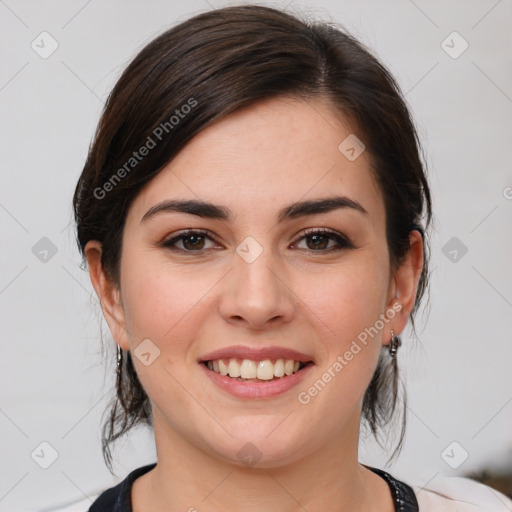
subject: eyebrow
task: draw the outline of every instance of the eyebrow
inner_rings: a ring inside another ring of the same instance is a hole
[[[162,212],[174,212],[185,213],[195,215],[203,218],[216,219],[227,221],[232,221],[232,213],[227,207],[206,202],[199,200],[163,200],[150,208],[141,219],[141,223],[144,222]],[[296,202],[281,209],[278,216],[278,222],[289,220],[304,216],[324,213],[338,209],[347,208],[357,211],[365,215],[369,214],[360,203],[350,198],[343,196],[330,196],[332,197],[321,198],[313,200]]]

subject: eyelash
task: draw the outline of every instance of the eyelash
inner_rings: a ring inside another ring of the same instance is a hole
[[[352,243],[345,237],[333,231],[327,230],[323,228],[310,228],[303,232],[298,241],[309,236],[318,235],[325,236],[337,242],[340,246],[327,249],[316,250],[312,249],[304,249],[310,252],[317,253],[329,253],[335,251],[339,251],[343,249],[349,249],[354,247]],[[187,253],[199,253],[206,249],[200,249],[196,251],[178,248],[175,245],[178,241],[193,235],[204,236],[214,242],[216,242],[214,238],[207,231],[198,229],[200,230],[188,230],[166,241],[162,242],[161,246],[162,246],[176,252]]]

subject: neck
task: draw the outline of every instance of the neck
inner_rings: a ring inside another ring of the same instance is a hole
[[[132,512],[156,512],[172,510],[196,511],[207,510],[211,511],[242,510],[246,512],[260,512],[262,508],[291,512],[323,510],[332,510],[334,502],[338,512],[375,511],[385,512],[394,510],[390,491],[384,480],[359,464],[357,455],[359,428],[359,422],[355,422],[338,435],[335,441],[322,445],[321,449],[313,448],[312,453],[287,464],[267,463],[257,464],[253,467],[241,466],[206,453],[169,428],[154,407],[154,427],[158,461],[157,466],[134,482],[132,489]]]

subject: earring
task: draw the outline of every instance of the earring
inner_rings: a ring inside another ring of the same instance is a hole
[[[392,329],[391,332],[391,338],[389,346],[389,353],[391,357],[395,357],[396,353],[397,353],[398,347],[400,347],[402,343],[400,337],[394,335],[394,331]]]
[[[117,360],[116,367],[117,365],[116,372],[119,374],[121,370],[122,358],[122,350],[119,344],[117,344]]]
[[[126,410],[125,408],[123,391],[122,386],[122,362],[123,352],[119,344],[115,344],[117,345],[117,351],[116,374],[116,390],[117,398],[120,402],[122,407]]]

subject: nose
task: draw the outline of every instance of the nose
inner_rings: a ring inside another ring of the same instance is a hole
[[[254,247],[252,247],[252,257],[247,257],[243,251],[237,252],[233,260],[233,269],[229,272],[224,281],[220,306],[220,312],[226,321],[255,330],[266,330],[271,324],[274,329],[278,323],[287,323],[292,319],[295,311],[295,304],[288,274],[284,266],[269,250],[264,250],[254,258]]]

